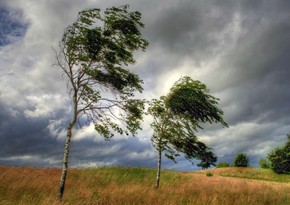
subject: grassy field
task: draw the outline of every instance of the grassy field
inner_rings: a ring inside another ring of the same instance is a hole
[[[290,175],[277,175],[268,170],[254,169],[233,168],[213,169],[201,172],[179,172],[166,170],[161,173],[161,184],[159,190],[154,189],[155,169],[139,168],[113,167],[108,167],[93,169],[75,169],[69,170],[64,197],[62,203],[56,202],[56,193],[60,176],[60,169],[49,169],[23,168],[0,166],[0,205],[29,204],[114,204],[181,204],[236,205],[234,204],[245,205],[257,204],[266,205],[277,205],[290,204]],[[207,171],[213,173],[213,176],[206,176]]]

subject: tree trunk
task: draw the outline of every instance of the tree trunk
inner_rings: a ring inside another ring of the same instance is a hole
[[[160,178],[161,164],[161,148],[159,148],[158,151],[158,158],[157,171],[157,175],[155,184],[155,188],[158,189],[159,187]]]
[[[67,135],[65,144],[64,149],[63,163],[63,167],[60,181],[59,186],[58,192],[57,196],[59,200],[61,200],[63,196],[65,184],[67,172],[68,166],[68,159],[70,143],[71,138],[72,134],[72,129],[74,124],[73,120],[69,125],[67,131]]]
[[[68,166],[68,158],[69,152],[70,142],[72,135],[72,130],[74,126],[77,121],[78,109],[77,102],[77,91],[75,88],[74,98],[73,96],[74,110],[73,117],[71,121],[68,126],[67,131],[67,135],[65,144],[64,149],[63,163],[63,167],[58,191],[57,198],[61,201],[64,191],[66,178]]]

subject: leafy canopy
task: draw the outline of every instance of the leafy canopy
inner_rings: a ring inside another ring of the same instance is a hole
[[[209,148],[203,143],[198,140],[196,135],[197,129],[201,127],[200,123],[208,122],[212,123],[221,122],[224,126],[228,125],[223,121],[222,116],[223,112],[218,108],[216,106],[218,99],[208,94],[206,86],[198,81],[194,81],[190,77],[186,76],[177,81],[171,89],[169,94],[166,96],[162,96],[159,100],[153,99],[150,103],[148,112],[154,119],[151,125],[151,127],[155,130],[151,139],[154,147],[158,150],[165,152],[165,156],[174,161],[176,157],[183,153],[187,159],[193,163],[194,157],[202,161],[198,165],[203,168],[207,168],[211,165],[215,165],[217,159]]]
[[[270,161],[266,158],[261,158],[259,161],[259,167],[265,169],[269,169],[270,167]]]
[[[99,9],[92,9],[80,11],[77,21],[67,28],[60,43],[60,51],[57,55],[57,65],[61,67],[68,80],[68,87],[76,110],[75,115],[89,123],[94,123],[97,131],[107,139],[113,136],[112,130],[116,131],[121,134],[131,132],[133,135],[140,127],[144,105],[144,101],[132,99],[135,91],[142,92],[142,80],[135,74],[126,69],[126,65],[133,64],[136,62],[133,56],[133,52],[140,49],[144,51],[148,43],[142,36],[140,30],[144,25],[140,22],[141,18],[141,13],[137,11],[131,12],[128,11],[129,5],[123,5],[125,6],[108,8],[102,13]]]
[[[249,159],[246,154],[242,153],[241,153],[237,154],[237,155],[234,160],[234,166],[237,167],[248,167],[249,165]]]
[[[290,173],[290,134],[287,134],[288,138],[288,140],[284,146],[275,148],[268,156],[268,158],[270,162],[270,166],[273,171],[279,174],[286,174]]]
[[[171,89],[169,94],[166,100],[166,104],[171,110],[175,115],[185,118],[190,121],[192,125],[197,124],[201,122],[206,123],[204,122],[215,123],[220,123],[225,126],[227,126],[222,117],[223,111],[217,107],[218,101],[219,99],[214,97],[209,94],[209,90],[207,89],[205,84],[203,84],[199,81],[192,80],[189,76],[185,76],[175,83],[175,85]]]

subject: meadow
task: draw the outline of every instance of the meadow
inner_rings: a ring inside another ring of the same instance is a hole
[[[78,169],[70,169],[68,173],[65,192],[62,202],[56,201],[56,194],[60,177],[61,170],[50,168],[12,167],[0,166],[0,205],[30,204],[50,204],[129,204],[190,204],[203,205],[207,204],[214,205],[252,205],[250,204],[277,205],[290,204],[290,175],[278,175],[269,170],[249,168],[221,168],[195,172],[181,172],[170,170],[163,170],[161,173],[161,184],[158,190],[154,190],[155,170],[147,168],[109,167]],[[209,172],[214,176],[207,176]]]

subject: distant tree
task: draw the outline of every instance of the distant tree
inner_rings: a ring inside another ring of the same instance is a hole
[[[153,118],[151,126],[154,130],[151,140],[158,153],[157,175],[156,179],[155,188],[159,188],[161,164],[161,158],[163,151],[166,157],[174,161],[176,157],[183,153],[187,159],[193,163],[192,159],[196,158],[201,160],[200,166],[207,168],[211,165],[215,165],[216,159],[214,155],[206,145],[198,140],[195,134],[198,128],[202,128],[199,123],[216,123],[220,122],[222,125],[227,126],[222,117],[223,112],[216,105],[218,99],[208,94],[208,91],[205,85],[186,76],[177,81],[171,89],[169,94],[166,96],[162,96],[159,100],[154,99],[150,102],[148,112]]]
[[[275,148],[268,156],[268,158],[271,164],[271,169],[275,172],[279,174],[285,174],[290,173],[290,134],[287,134],[288,138],[288,140],[284,146]]]
[[[59,45],[60,49],[56,53],[57,66],[61,68],[67,81],[67,85],[72,104],[72,117],[67,128],[67,134],[64,151],[63,164],[63,168],[58,193],[58,198],[61,199],[63,195],[68,165],[68,158],[70,141],[72,136],[72,130],[79,119],[87,124],[94,123],[97,132],[108,140],[114,135],[114,132],[121,134],[135,133],[140,127],[144,106],[144,102],[139,100],[131,99],[136,91],[142,92],[142,80],[135,74],[124,68],[129,64],[135,63],[133,52],[140,49],[144,50],[148,43],[143,39],[139,30],[144,26],[140,21],[141,15],[139,11],[131,12],[128,11],[128,5],[124,5],[126,6],[107,8],[102,15],[99,9],[92,9],[81,11],[76,22],[66,28],[61,41]]]
[[[270,161],[266,158],[261,158],[259,161],[259,167],[265,169],[269,169],[270,167]]]
[[[246,154],[242,153],[239,154],[235,157],[234,164],[235,167],[248,167],[249,165],[249,159]]]
[[[216,167],[218,168],[231,167],[232,165],[230,163],[226,162],[222,162],[218,163]]]

